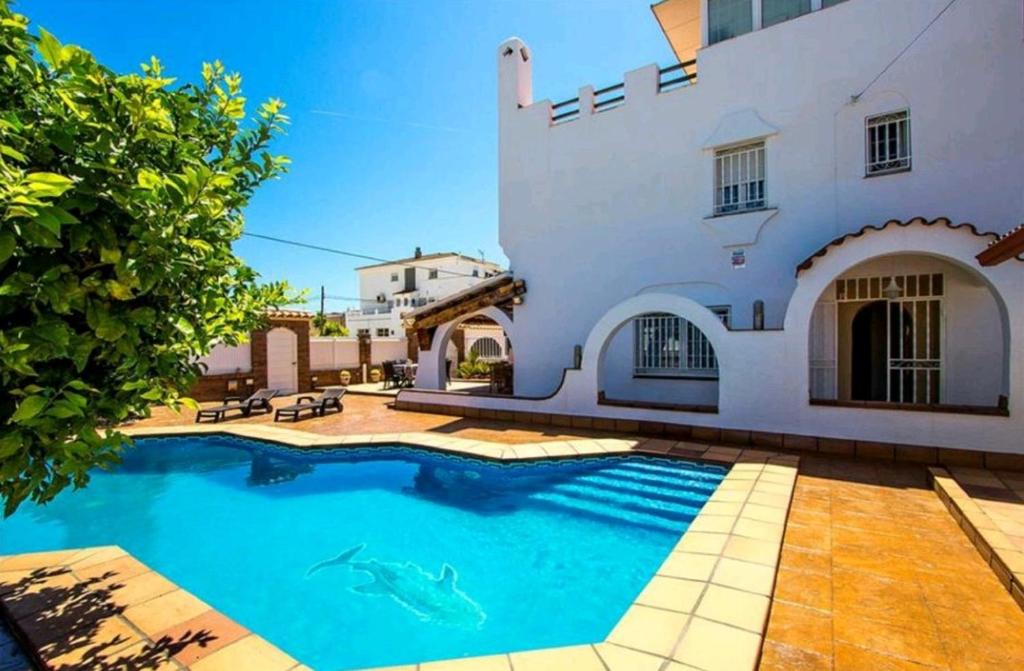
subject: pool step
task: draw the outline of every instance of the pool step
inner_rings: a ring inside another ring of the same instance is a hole
[[[711,494],[706,490],[692,487],[685,483],[656,485],[629,479],[616,477],[597,472],[564,481],[568,483],[585,483],[606,490],[610,493],[618,492],[626,494],[641,494],[646,497],[672,502],[701,503]]]
[[[683,479],[704,484],[717,485],[725,474],[708,469],[695,468],[691,465],[677,464],[645,460],[627,459],[614,463],[614,468],[622,470],[635,471],[641,473],[662,474],[676,478]]]
[[[690,479],[682,475],[674,477],[650,473],[641,473],[628,470],[617,466],[594,470],[582,475],[578,475],[571,479],[599,476],[619,481],[628,486],[636,486],[643,485],[675,491],[681,489],[688,489],[708,496],[717,488],[718,482],[708,482]]]
[[[688,524],[689,520],[681,518],[641,512],[622,506],[588,500],[568,493],[555,491],[546,491],[529,497],[535,505],[541,505],[606,522],[636,526],[662,531],[677,533]]]
[[[681,519],[691,519],[698,513],[703,501],[667,501],[646,496],[643,492],[629,493],[615,492],[584,482],[577,481],[569,483],[564,483],[551,487],[548,491],[598,504],[659,516],[674,520]]]

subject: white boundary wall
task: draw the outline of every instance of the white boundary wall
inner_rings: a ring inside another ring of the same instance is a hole
[[[311,337],[310,342],[310,371],[332,370],[348,368],[356,368],[360,366],[358,339],[353,337]]]
[[[215,345],[208,355],[199,359],[199,363],[207,365],[204,375],[212,375],[236,373],[246,373],[251,372],[251,347],[248,342],[237,346]]]
[[[378,365],[387,360],[404,359],[408,358],[407,342],[406,338],[375,338],[371,340],[371,365]]]

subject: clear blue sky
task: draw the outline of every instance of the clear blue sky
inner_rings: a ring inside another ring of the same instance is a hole
[[[581,85],[603,86],[621,81],[624,72],[655,61],[665,66],[675,61],[646,0],[526,1],[522,2],[446,1],[361,2],[232,0],[159,2],[136,0],[21,0],[14,7],[63,41],[82,45],[115,71],[133,71],[153,54],[162,60],[166,72],[182,81],[197,79],[202,61],[220,59],[229,70],[241,72],[250,105],[273,95],[286,101],[293,124],[275,148],[293,159],[290,173],[260,190],[247,212],[247,230],[388,258],[407,257],[418,244],[426,251],[458,251],[507,263],[497,241],[496,46],[513,34],[527,41],[534,53],[534,97],[556,101],[572,97]],[[322,283],[332,295],[357,296],[356,260],[244,238],[236,250],[267,279],[284,279],[317,294]],[[333,300],[327,309],[342,309],[351,304]]]

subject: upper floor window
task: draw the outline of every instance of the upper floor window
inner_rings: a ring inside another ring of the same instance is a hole
[[[765,206],[765,146],[764,141],[716,151],[715,158],[715,197],[714,210],[715,214],[724,214],[762,208]]]
[[[480,269],[474,268],[472,272],[472,276],[475,277],[479,277],[479,270]]]
[[[751,31],[753,26],[752,5],[751,0],[708,0],[708,43],[713,44]]]
[[[438,270],[436,269],[430,269],[428,272],[428,279],[437,279],[438,277]]]
[[[397,282],[399,279],[399,274],[397,273],[391,273],[390,277],[390,281],[393,282]]]
[[[866,174],[871,175],[911,170],[911,143],[909,111],[901,111],[873,116],[866,119]]]
[[[376,337],[387,337],[391,335],[389,328],[376,328]]]
[[[762,0],[762,26],[767,27],[802,15],[811,11],[811,4],[810,0]]]

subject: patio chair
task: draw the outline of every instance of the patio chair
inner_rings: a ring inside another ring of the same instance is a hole
[[[395,376],[396,374],[394,362],[389,360],[381,362],[382,372],[382,377],[383,385],[382,389],[389,389],[391,384],[395,383]]]
[[[198,410],[194,422],[199,423],[204,419],[212,419],[216,423],[226,418],[228,413],[234,411],[240,412],[240,416],[247,417],[255,412],[268,413],[273,410],[270,400],[276,396],[278,390],[261,389],[245,399],[239,396],[231,396],[225,397],[222,405]]]
[[[298,398],[296,403],[291,405],[280,408],[275,412],[274,421],[281,421],[282,417],[289,418],[294,422],[298,420],[303,412],[311,412],[313,416],[324,416],[329,408],[339,412],[343,411],[342,399],[346,393],[346,389],[339,387],[333,387],[327,389],[317,397],[309,396],[303,396]]]

